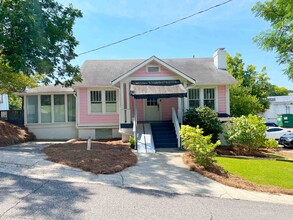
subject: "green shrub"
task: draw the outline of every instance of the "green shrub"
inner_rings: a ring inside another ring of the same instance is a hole
[[[278,148],[278,144],[276,140],[272,139],[266,139],[264,143],[264,146],[262,147],[269,148]]]
[[[181,126],[180,135],[182,140],[182,144],[185,149],[191,151],[191,152],[195,159],[195,162],[206,168],[210,167],[214,161],[214,158],[216,154],[215,152],[215,148],[220,145],[220,140],[213,144],[211,140],[212,135],[204,136],[203,133],[203,129],[199,128],[199,126],[193,127],[187,125],[183,125]]]
[[[130,136],[129,139],[130,146],[133,150],[135,147],[136,141],[134,137],[132,136]]]
[[[247,148],[248,150],[252,151],[264,146],[266,140],[265,135],[266,127],[264,123],[263,122],[263,118],[259,116],[253,115],[249,114],[251,115],[246,116],[242,116],[238,118],[234,118],[230,119],[230,121],[226,123],[226,131],[225,135],[227,140],[231,142],[231,144],[235,146],[235,145]]]
[[[222,131],[221,121],[218,118],[218,116],[216,112],[208,107],[201,107],[197,108],[191,108],[187,110],[184,116],[184,124],[187,125],[194,127],[198,126],[203,129],[204,133],[204,135],[208,135],[212,135],[211,141],[212,140],[214,144],[218,139],[218,136]]]

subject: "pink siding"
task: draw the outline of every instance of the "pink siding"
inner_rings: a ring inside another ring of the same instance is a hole
[[[226,86],[218,86],[218,112],[221,113],[226,113]]]
[[[162,117],[162,121],[168,120],[172,120],[172,107],[174,107],[176,111],[177,114],[178,104],[178,98],[167,98],[165,99],[161,99],[161,105]]]
[[[139,121],[144,121],[144,99],[136,99],[137,114],[138,120]],[[134,107],[134,99],[131,95],[130,100],[131,116],[132,118],[134,115],[134,111],[133,113]]]
[[[160,72],[156,73],[148,73],[146,70],[146,66],[143,67],[138,70],[131,75],[131,76],[140,77],[154,77],[171,76],[175,76],[175,74],[166,68],[164,66],[160,65]],[[155,62],[152,62],[147,65],[159,65]]]
[[[95,125],[100,124],[118,124],[119,122],[119,114],[106,114],[102,115],[92,114],[88,114],[88,108],[89,102],[88,104],[88,99],[87,94],[88,96],[87,89],[80,89],[79,92],[79,116],[80,124],[91,124]]]

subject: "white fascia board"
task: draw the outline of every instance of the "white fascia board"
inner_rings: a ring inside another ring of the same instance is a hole
[[[195,83],[196,81],[190,77],[176,69],[158,58],[154,56],[151,57],[127,72],[119,77],[112,81],[112,85],[114,85],[121,81],[122,80],[135,72],[144,66],[153,61],[157,61],[156,62],[170,70],[176,74],[184,78],[192,83]]]

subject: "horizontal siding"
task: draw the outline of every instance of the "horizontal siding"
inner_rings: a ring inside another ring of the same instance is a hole
[[[175,74],[174,73],[163,66],[160,65],[161,71],[157,73],[148,73],[146,70],[146,68],[147,64],[146,66],[143,67],[138,70],[131,75],[131,76],[138,77],[160,77],[171,76],[175,76]],[[156,62],[152,62],[147,65],[150,65],[159,65]]]
[[[163,121],[168,120],[172,120],[172,107],[174,107],[176,111],[177,114],[178,104],[178,98],[164,98],[166,99],[162,99],[161,103],[162,119]]]
[[[90,124],[94,125],[105,124],[119,124],[119,115],[118,113],[114,114],[88,114],[88,106],[89,106],[87,94],[87,89],[80,89],[79,92],[79,120],[80,124]]]
[[[218,112],[221,113],[226,113],[226,86],[218,86]]]

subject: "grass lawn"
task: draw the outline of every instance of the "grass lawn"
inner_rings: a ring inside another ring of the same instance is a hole
[[[219,165],[229,172],[229,173],[237,175],[245,179],[258,184],[267,185],[277,186],[288,189],[293,189],[293,163],[287,162],[278,161],[270,160],[264,160],[244,159],[240,159],[221,157],[216,157],[217,163]]]

